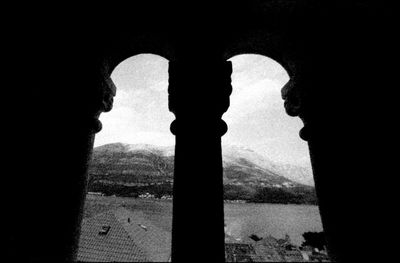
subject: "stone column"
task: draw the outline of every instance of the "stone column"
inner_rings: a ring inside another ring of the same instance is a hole
[[[23,131],[26,135],[23,141],[27,144],[25,148],[15,147],[18,152],[18,166],[14,165],[14,172],[6,184],[12,194],[7,197],[14,199],[7,206],[6,226],[10,229],[9,234],[10,238],[6,239],[6,257],[13,261],[62,262],[70,262],[74,260],[79,238],[79,231],[87,179],[87,171],[93,146],[94,134],[101,130],[101,124],[98,120],[100,113],[112,109],[112,98],[115,94],[115,89],[108,74],[102,71],[100,65],[89,58],[81,58],[80,62],[60,59],[54,66],[56,73],[46,81],[55,85],[52,89],[38,90],[36,95],[32,95],[29,111],[26,111],[26,119],[30,119]]]
[[[232,90],[231,85],[231,79],[232,67],[231,62],[215,59],[207,60],[203,58],[199,60],[174,61],[169,63],[169,110],[174,113],[176,118],[171,125],[171,132],[176,136],[175,157],[175,166],[173,210],[172,261],[203,260],[211,260],[217,262],[223,262],[225,257],[224,248],[223,180],[223,174],[221,150],[221,137],[227,130],[227,124],[220,118],[229,106],[229,96]]]
[[[101,66],[100,68],[92,74],[88,74],[88,85],[87,92],[88,96],[83,96],[82,104],[75,121],[79,126],[70,136],[75,139],[68,147],[70,152],[74,152],[74,161],[72,166],[66,168],[70,174],[75,176],[69,180],[74,184],[70,187],[65,187],[65,189],[73,189],[73,193],[64,193],[69,196],[69,204],[76,212],[76,214],[71,213],[71,217],[75,215],[74,239],[71,258],[75,260],[78,246],[84,202],[87,190],[87,184],[89,180],[89,176],[87,172],[90,164],[95,137],[95,134],[101,131],[102,125],[99,119],[100,114],[104,112],[109,112],[113,106],[113,99],[116,93],[116,88],[109,75]]]
[[[307,141],[309,149],[319,209],[322,223],[327,243],[328,254],[333,262],[346,260],[345,256],[352,246],[352,241],[348,238],[348,234],[356,231],[351,231],[356,228],[350,222],[346,213],[349,203],[346,199],[351,200],[352,197],[348,190],[349,189],[338,177],[349,174],[349,170],[342,169],[342,165],[347,162],[344,151],[338,156],[338,148],[346,149],[342,146],[343,142],[335,135],[339,135],[334,127],[335,121],[335,113],[332,111],[333,107],[327,105],[332,105],[323,88],[317,89],[315,84],[316,80],[315,75],[296,72],[296,74],[292,74],[290,81],[282,88],[282,96],[287,114],[293,117],[299,117],[302,121],[304,126],[299,133],[300,138]]]

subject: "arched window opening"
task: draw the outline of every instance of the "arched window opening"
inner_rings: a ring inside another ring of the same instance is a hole
[[[291,117],[286,114],[281,96],[281,89],[289,80],[289,76],[283,67],[275,61],[260,55],[239,55],[230,59],[233,65],[232,82],[233,91],[230,100],[230,107],[223,117],[229,128],[227,133],[222,138],[224,177],[225,244],[227,251],[227,261],[234,261],[238,256],[247,257],[256,261],[300,261],[312,256],[312,251],[316,249],[323,255],[326,251],[323,246],[315,246],[313,242],[315,236],[323,236],[322,225],[317,204],[307,143],[299,138],[299,131],[303,126],[301,119]],[[308,232],[319,234],[304,234]],[[246,247],[240,251],[240,247]]]
[[[111,77],[117,88],[112,111],[100,116],[103,128],[96,136],[92,159],[89,169],[88,193],[85,201],[82,225],[77,257],[78,261],[139,261],[169,261],[171,252],[172,208],[172,195],[174,151],[175,138],[170,132],[169,127],[174,118],[173,114],[168,111],[168,61],[160,56],[148,54],[141,54],[129,58],[120,63],[113,71]]]

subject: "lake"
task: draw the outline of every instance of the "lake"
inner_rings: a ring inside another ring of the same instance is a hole
[[[260,236],[271,235],[277,238],[283,238],[287,232],[293,243],[300,246],[303,240],[302,234],[308,231],[322,231],[322,227],[318,207],[310,205],[292,205],[270,204],[232,203],[225,203],[224,207],[226,228],[227,233],[236,238],[242,238],[254,234]],[[85,217],[89,217],[117,206],[123,204],[129,209],[142,211],[148,219],[152,221],[157,226],[165,230],[170,232],[172,228],[172,201],[151,199],[140,199],[117,197],[93,196],[88,195],[86,199],[85,208]]]
[[[229,203],[224,206],[226,228],[226,232],[236,238],[242,238],[254,234],[260,236],[271,235],[277,238],[284,238],[286,232],[290,237],[294,245],[301,245],[303,239],[302,234],[308,231],[319,232],[323,230],[318,207],[309,205],[292,205],[270,204],[233,204]]]

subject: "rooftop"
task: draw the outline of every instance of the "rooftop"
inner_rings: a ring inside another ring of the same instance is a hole
[[[146,219],[143,213],[139,211],[131,211],[120,207],[99,214],[93,217],[85,219],[82,224],[77,259],[79,261],[87,261],[108,262],[112,261],[127,262],[140,262],[169,261],[171,250],[171,234],[155,226],[150,221]]]

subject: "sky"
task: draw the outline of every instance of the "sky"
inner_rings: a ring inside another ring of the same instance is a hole
[[[273,60],[259,55],[239,55],[230,59],[233,65],[232,82],[233,91],[230,97],[230,107],[223,117],[228,126],[228,131],[222,138],[222,145],[235,145],[251,149],[263,155],[276,162],[309,166],[309,157],[307,143],[301,140],[298,134],[303,125],[299,118],[288,116],[284,109],[280,91],[289,78],[287,73],[281,65]],[[116,142],[131,143],[131,144],[142,143],[164,146],[174,145],[176,139],[170,132],[169,127],[175,116],[168,109],[168,60],[156,55],[148,54],[141,54],[127,59],[119,64],[114,70],[111,77],[117,88],[112,111],[101,115],[100,119],[104,128],[96,135],[95,146]]]

